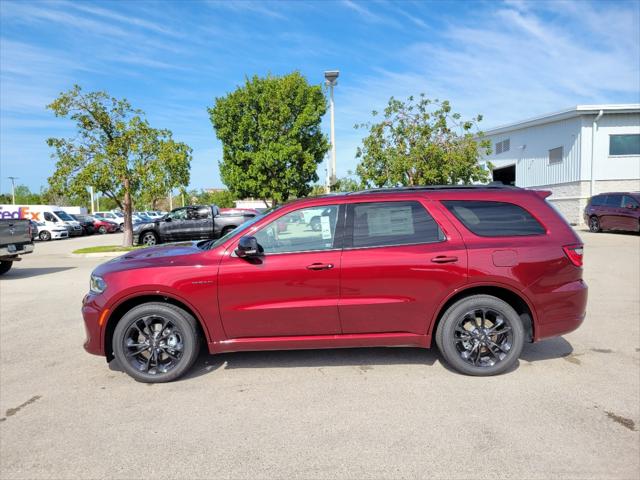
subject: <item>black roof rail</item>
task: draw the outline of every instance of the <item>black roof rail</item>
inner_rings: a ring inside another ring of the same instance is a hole
[[[393,187],[377,188],[346,193],[346,195],[374,194],[381,193],[398,193],[407,192],[426,191],[449,190],[466,190],[489,189],[520,189],[520,187],[510,185],[506,185],[501,182],[495,181],[488,184],[476,184],[454,185],[434,185],[420,186],[398,187]]]

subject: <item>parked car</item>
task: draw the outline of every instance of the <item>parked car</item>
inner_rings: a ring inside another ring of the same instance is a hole
[[[82,228],[79,223],[72,218],[62,207],[49,205],[10,205],[4,204],[0,206],[0,218],[5,219],[24,219],[38,222],[38,238],[43,241],[47,241],[53,239],[67,238],[71,235],[82,235]]]
[[[96,212],[92,215],[97,219],[104,220],[114,223],[118,225],[119,230],[124,231],[124,217],[116,214],[116,212],[108,211]]]
[[[147,223],[155,221],[150,217],[148,217],[145,213],[141,212],[136,212],[132,214],[132,222],[133,224],[142,223]]]
[[[21,260],[20,255],[28,254],[33,252],[34,248],[30,221],[25,219],[0,219],[0,275],[7,273],[12,267],[14,262]]]
[[[174,241],[210,239],[225,235],[248,219],[255,217],[253,212],[227,213],[221,213],[216,205],[203,205],[183,207],[175,209],[160,219],[151,222],[136,224],[133,229],[133,236],[134,244],[140,244],[148,246]]]
[[[590,199],[584,211],[584,219],[591,232],[599,232],[605,230],[615,230],[636,232],[640,232],[640,192],[612,192],[596,195]]]
[[[85,349],[91,353],[117,359],[128,374],[141,382],[165,382],[178,378],[192,366],[203,341],[211,353],[252,350],[382,346],[410,346],[428,348],[436,344],[449,366],[468,375],[493,375],[507,371],[517,360],[525,343],[565,334],[577,328],[584,320],[588,289],[582,278],[583,245],[576,233],[545,199],[551,192],[487,186],[477,187],[388,189],[298,200],[251,219],[218,240],[180,243],[136,250],[101,265],[91,273],[89,293],[84,298],[82,310],[87,334]],[[298,218],[308,210],[321,213],[321,230],[316,232],[303,222],[288,222],[289,218]],[[287,231],[279,233],[280,222],[288,223]]]
[[[79,222],[82,228],[82,235],[93,235],[96,231],[94,223],[94,219],[89,215],[75,214],[70,214],[74,219]]]
[[[94,216],[94,227],[98,233],[103,234],[112,233],[116,232],[120,230],[120,225],[114,222],[103,219]]]

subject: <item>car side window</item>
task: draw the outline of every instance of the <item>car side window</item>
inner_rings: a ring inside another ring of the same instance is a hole
[[[636,200],[629,196],[624,196],[623,199],[623,205],[621,205],[625,208],[638,208],[639,204]]]
[[[479,236],[491,237],[540,235],[546,232],[545,228],[525,209],[512,203],[492,201],[460,200],[445,200],[441,202],[468,230]]]
[[[622,196],[620,195],[608,195],[606,198],[606,206],[609,207],[616,208],[621,206],[622,200]]]
[[[188,209],[186,208],[181,208],[173,211],[168,214],[169,217],[173,220],[183,220],[187,219]]]
[[[390,246],[439,242],[445,239],[443,232],[433,218],[419,202],[412,201],[408,202],[379,202],[352,204],[348,205],[348,221],[352,229],[351,247],[358,248]]]
[[[203,207],[195,209],[195,219],[207,219],[211,218],[212,214],[211,208],[209,207]]]
[[[52,214],[48,212],[44,212],[44,219],[47,221],[53,222],[57,222],[57,220]]]
[[[339,209],[338,205],[305,208],[293,211],[271,222],[254,234],[258,243],[264,250],[264,254],[277,253],[290,253],[308,251],[328,250],[336,247],[336,230]]]
[[[596,196],[592,198],[591,202],[591,206],[602,206],[606,203],[605,202],[606,197],[602,196]]]

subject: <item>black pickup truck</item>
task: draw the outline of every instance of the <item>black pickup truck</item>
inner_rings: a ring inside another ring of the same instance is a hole
[[[34,249],[30,221],[25,219],[2,219],[0,222],[0,275],[4,274],[10,270],[14,261],[22,260],[18,255],[32,253]]]
[[[161,243],[190,240],[214,239],[224,235],[249,219],[256,215],[248,211],[232,211],[228,213],[221,213],[219,208],[214,205],[201,205],[176,208],[161,218],[152,222],[135,224],[133,228],[133,237],[134,243],[149,246]]]

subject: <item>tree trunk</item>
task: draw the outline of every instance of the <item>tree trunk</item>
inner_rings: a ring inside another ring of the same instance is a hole
[[[129,179],[125,178],[123,182],[124,190],[124,199],[123,203],[124,211],[124,227],[123,246],[128,247],[133,245],[132,218],[132,200],[130,192],[130,186]]]

